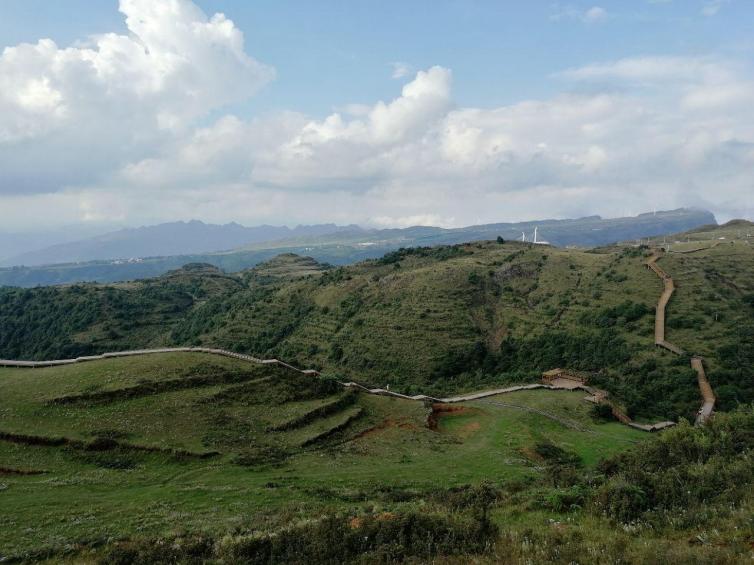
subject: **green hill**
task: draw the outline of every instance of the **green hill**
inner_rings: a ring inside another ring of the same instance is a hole
[[[455,246],[404,249],[352,266],[326,269],[311,260],[287,255],[238,275],[225,275],[209,266],[186,268],[155,279],[107,286],[89,284],[50,288],[0,290],[0,358],[48,359],[135,348],[174,345],[205,345],[282,359],[361,382],[411,393],[446,394],[490,385],[537,380],[540,371],[562,366],[591,373],[591,382],[610,391],[635,418],[691,417],[699,405],[694,373],[686,360],[653,347],[653,311],[663,285],[644,265],[649,249],[627,245],[587,251],[517,243],[482,242]],[[752,311],[754,256],[746,230],[739,224],[665,238],[671,252],[660,260],[678,286],[668,308],[668,338],[688,352],[703,356],[722,410],[754,400],[750,371],[754,364]]]
[[[674,278],[675,290],[667,309],[666,338],[693,355],[701,355],[717,399],[716,417],[700,428],[686,424],[700,404],[699,388],[688,358],[654,347],[654,308],[664,285],[645,265],[651,248],[627,244],[587,251],[500,241],[441,247],[404,249],[349,267],[332,267],[288,253],[235,276],[209,265],[194,262],[158,278],[122,284],[0,290],[0,358],[50,359],[137,348],[182,345],[215,346],[323,369],[322,377],[205,353],[166,353],[107,359],[40,369],[0,368],[0,504],[11,511],[0,514],[0,560],[84,563],[148,563],[415,562],[602,563],[606,554],[618,562],[740,562],[751,556],[752,476],[754,329],[754,260],[748,223],[736,222],[649,241],[652,248],[666,247],[658,263]],[[637,420],[680,418],[678,427],[653,436],[606,418],[577,391],[525,390],[454,404],[440,404],[374,395],[338,383],[347,379],[403,392],[444,394],[539,380],[540,371],[558,366],[579,370]]]

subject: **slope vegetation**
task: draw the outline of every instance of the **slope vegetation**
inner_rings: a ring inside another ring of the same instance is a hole
[[[42,369],[0,369],[0,501],[13,512],[0,514],[0,557],[17,556],[33,551],[58,550],[71,543],[88,544],[103,539],[169,535],[178,519],[185,530],[221,534],[239,527],[269,530],[331,511],[352,511],[364,501],[387,505],[394,512],[437,490],[461,487],[492,476],[497,480],[537,479],[544,472],[528,455],[542,441],[570,450],[591,469],[601,456],[618,452],[648,436],[615,423],[594,422],[581,393],[562,391],[526,391],[505,396],[505,401],[521,407],[513,410],[480,401],[445,411],[421,403],[350,392],[332,381],[276,367],[203,354],[183,353],[116,358]]]
[[[234,277],[204,267],[138,283],[112,286],[80,285],[65,288],[0,291],[0,323],[11,330],[0,335],[0,357],[42,359],[135,348],[174,345],[200,345],[289,360],[296,365],[319,368],[337,377],[412,394],[447,395],[486,387],[538,380],[540,371],[559,366],[589,372],[591,383],[610,392],[633,418],[660,419],[694,415],[698,406],[697,376],[687,359],[652,348],[655,305],[663,284],[644,267],[651,253],[647,247],[617,246],[588,252],[517,243],[490,242],[444,247],[404,249],[349,267],[326,269],[310,260],[287,256]],[[662,260],[664,269],[673,274],[676,289],[666,308],[668,340],[704,357],[710,382],[718,396],[718,409],[726,410],[754,399],[750,373],[754,353],[746,336],[752,334],[754,253],[745,234],[724,236],[728,226],[699,232],[697,253],[676,253],[673,248]]]

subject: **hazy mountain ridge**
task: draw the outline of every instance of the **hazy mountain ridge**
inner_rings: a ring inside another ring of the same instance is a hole
[[[128,228],[69,243],[63,243],[16,255],[0,262],[0,265],[10,266],[23,265],[29,266],[149,257],[183,255],[217,252],[257,243],[293,237],[313,237],[345,230],[351,232],[358,230],[358,226],[338,226],[334,224],[302,225],[294,227],[266,225],[247,227],[234,222],[222,225],[209,224],[196,220],[174,222],[136,228]]]
[[[423,226],[398,229],[367,230],[354,226],[339,227],[334,225],[308,226],[309,234],[247,245],[233,251],[164,256],[154,253],[141,255],[147,258],[130,261],[99,260],[81,264],[73,263],[33,267],[16,267],[0,269],[0,285],[30,287],[40,285],[62,284],[91,281],[112,282],[157,276],[188,263],[209,263],[228,272],[242,271],[282,253],[292,253],[310,256],[319,261],[339,265],[351,264],[361,260],[376,258],[402,247],[435,246],[501,238],[508,240],[520,240],[524,231],[527,241],[532,241],[535,226],[540,240],[546,240],[556,246],[594,247],[616,242],[686,231],[703,225],[716,224],[715,216],[709,211],[686,209],[643,214],[633,217],[604,219],[596,215],[577,219],[531,221],[516,223],[499,223],[451,229]]]

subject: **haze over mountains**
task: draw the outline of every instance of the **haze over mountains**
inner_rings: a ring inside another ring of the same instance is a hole
[[[206,224],[197,220],[186,222],[180,221],[120,230],[72,242],[66,242],[11,256],[0,262],[4,266],[23,265],[32,266],[100,260],[179,255],[212,252],[231,249],[251,244],[293,237],[309,237],[337,233],[343,230],[353,231],[357,226],[342,227],[331,224],[289,227],[265,225],[246,227],[234,222],[222,225]]]
[[[488,224],[451,229],[423,226],[400,229],[365,229],[355,225],[345,226],[326,224],[292,228],[271,226],[245,227],[238,224],[210,225],[197,221],[172,223],[119,231],[69,244],[63,244],[20,256],[4,262],[9,267],[0,269],[0,285],[25,287],[90,281],[111,282],[157,276],[188,263],[199,262],[208,263],[229,272],[241,271],[282,253],[294,253],[313,257],[319,261],[340,265],[378,257],[402,247],[432,246],[502,238],[532,240],[537,227],[539,238],[555,246],[591,247],[640,238],[680,232],[716,222],[713,214],[704,210],[680,209],[642,214],[633,217],[604,219],[598,216],[570,219]]]

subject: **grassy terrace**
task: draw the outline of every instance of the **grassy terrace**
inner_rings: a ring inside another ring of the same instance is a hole
[[[544,440],[574,451],[588,466],[648,436],[613,423],[595,424],[580,393],[528,391],[458,406],[427,419],[432,409],[419,403],[359,394],[350,402],[337,402],[345,393],[314,380],[275,369],[201,354],[168,354],[98,361],[83,365],[33,370],[0,369],[0,432],[16,434],[14,441],[0,440],[0,502],[5,510],[0,517],[0,555],[11,556],[42,548],[58,548],[78,541],[176,534],[180,531],[222,533],[238,527],[268,529],[330,511],[357,513],[370,502],[390,511],[417,504],[413,495],[407,503],[389,499],[384,492],[407,490],[417,495],[489,479],[502,483],[537,479],[544,471],[532,449]],[[64,445],[29,445],[17,435],[78,440]],[[147,384],[174,382],[179,378],[193,385],[177,390],[150,392]],[[537,413],[495,405],[497,401],[545,411],[568,422],[568,426]],[[202,459],[168,449],[197,453],[217,451],[218,456]],[[303,416],[329,403],[335,405],[309,421]],[[291,430],[271,431],[282,423],[298,420]],[[196,378],[212,375],[214,382],[197,384]],[[121,396],[119,391],[135,389],[137,396]],[[144,452],[143,446],[165,450]],[[102,444],[105,439],[115,440],[115,445]],[[220,376],[232,382],[218,383]]]

